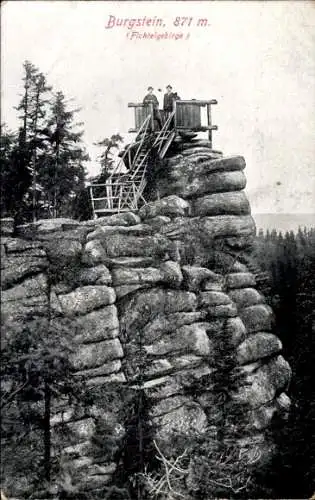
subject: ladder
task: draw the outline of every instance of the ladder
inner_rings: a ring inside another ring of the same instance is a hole
[[[119,163],[111,175],[104,184],[94,184],[90,186],[90,195],[92,204],[94,219],[101,215],[124,212],[134,210],[138,210],[139,205],[146,202],[143,193],[147,184],[147,175],[148,168],[152,162],[151,153],[153,151],[162,159],[166,154],[176,135],[173,125],[174,111],[166,120],[161,130],[157,132],[151,132],[152,114],[148,115],[142,124],[135,139],[126,149]],[[127,166],[129,172],[121,172],[122,168]]]

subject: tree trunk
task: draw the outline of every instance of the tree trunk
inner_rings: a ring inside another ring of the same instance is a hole
[[[37,156],[36,144],[37,136],[37,128],[39,108],[39,101],[41,89],[39,83],[37,87],[36,100],[35,114],[34,121],[34,134],[33,141],[34,139],[33,161],[33,179],[32,183],[33,191],[33,221],[36,222],[37,217],[36,210],[37,212],[36,201],[36,192],[37,170],[36,171]]]
[[[36,148],[35,146],[32,157],[33,168],[32,177],[32,206],[33,218],[33,222],[36,222],[37,218],[36,209],[36,183],[37,179],[36,164]]]
[[[51,430],[50,425],[51,403],[51,391],[48,380],[45,380],[44,393],[45,394],[44,399],[44,466],[45,478],[47,482],[50,482],[51,464]]]
[[[53,208],[54,218],[58,217],[57,216],[57,184],[59,160],[60,146],[58,142],[57,141],[56,148],[55,166],[54,179],[54,210]]]

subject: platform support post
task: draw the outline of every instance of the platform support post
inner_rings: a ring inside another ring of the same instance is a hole
[[[208,137],[210,144],[211,149],[212,147],[212,126],[211,109],[211,104],[208,103],[207,106],[207,117],[209,130],[208,133]]]

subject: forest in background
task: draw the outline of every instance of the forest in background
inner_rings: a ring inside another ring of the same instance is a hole
[[[315,491],[315,339],[315,228],[301,228],[295,233],[291,231],[284,234],[275,230],[258,233],[253,256],[255,262],[254,269],[259,289],[263,292],[275,315],[276,325],[276,333],[283,343],[283,354],[292,367],[292,379],[288,392],[292,402],[292,411],[286,427],[278,428],[275,421],[273,436],[278,446],[279,452],[274,461],[273,466],[266,477],[266,483],[275,498],[309,498]]]

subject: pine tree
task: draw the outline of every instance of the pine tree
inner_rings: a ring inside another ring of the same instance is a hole
[[[83,124],[81,123],[74,123],[75,114],[79,111],[78,109],[68,110],[64,94],[59,91],[54,96],[46,126],[42,131],[42,136],[46,139],[47,149],[38,159],[39,164],[40,162],[39,180],[43,188],[43,197],[46,204],[49,207],[51,216],[56,217],[66,214],[70,209],[70,203],[78,192],[84,188],[85,173],[84,164],[89,158],[82,143],[83,130],[75,130]]]
[[[13,470],[17,471],[20,462],[22,475],[28,470],[29,480],[34,482],[34,486],[40,486],[43,479],[48,483],[51,481],[52,467],[51,415],[59,400],[68,400],[68,404],[78,401],[83,396],[85,389],[84,383],[73,375],[74,371],[71,361],[71,354],[74,350],[72,326],[65,320],[61,319],[50,321],[45,318],[35,319],[31,324],[22,324],[18,327],[8,328],[3,336],[2,351],[2,362],[0,370],[3,387],[0,400],[1,414],[1,433],[3,438],[8,440],[3,450],[3,455],[8,463],[3,463],[2,467],[4,471],[10,466],[10,462],[14,459]],[[21,450],[25,450],[26,457],[21,457]],[[14,448],[14,443],[19,443],[18,447]]]
[[[99,157],[99,161],[101,166],[101,174],[97,178],[97,182],[100,183],[105,182],[113,170],[114,166],[114,161],[113,156],[112,149],[118,149],[123,140],[122,136],[119,134],[113,134],[110,138],[106,138],[93,144],[104,149]]]
[[[22,113],[18,116],[22,122],[20,130],[18,150],[19,156],[19,167],[22,169],[28,168],[31,173],[31,186],[29,186],[31,193],[31,201],[34,221],[36,219],[38,208],[38,199],[41,188],[38,182],[38,163],[37,165],[38,150],[45,147],[40,136],[40,128],[43,127],[48,103],[47,94],[51,89],[46,82],[46,78],[30,61],[25,61],[23,65],[24,73],[23,81],[24,83],[24,93],[21,101],[16,109]]]
[[[0,200],[1,204],[1,216],[3,217],[12,215],[14,205],[13,192],[14,192],[12,180],[12,170],[11,166],[12,162],[12,154],[15,147],[17,139],[15,134],[9,130],[7,128],[5,124],[1,124],[0,147],[1,173],[1,196]]]

